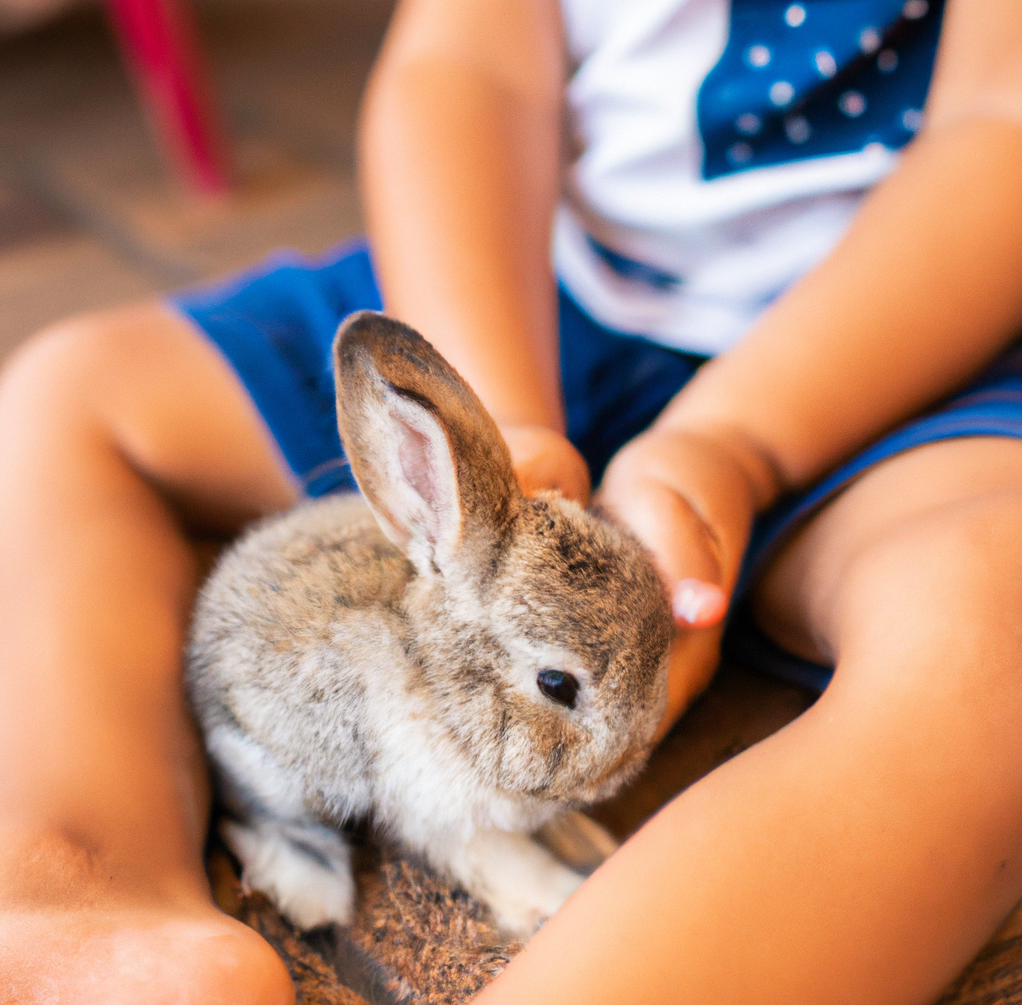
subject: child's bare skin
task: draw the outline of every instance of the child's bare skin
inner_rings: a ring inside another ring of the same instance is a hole
[[[183,696],[180,646],[197,579],[197,565],[183,527],[228,532],[244,519],[287,505],[296,494],[258,420],[227,367],[183,322],[152,306],[96,316],[48,333],[13,360],[0,385],[0,687],[0,1002],[214,1002],[277,1005],[293,1000],[288,974],[265,941],[214,908],[201,864],[209,797],[205,771]]]

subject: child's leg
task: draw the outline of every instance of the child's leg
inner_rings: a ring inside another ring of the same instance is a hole
[[[800,720],[719,768],[676,799],[601,869],[479,999],[480,1003],[603,1003],[696,1002],[717,1005],[926,1003],[967,963],[1022,894],[1022,441],[984,438],[934,444],[895,458],[861,478],[810,524],[768,573],[760,600],[766,626],[806,656],[834,655],[838,668],[833,684]]]
[[[286,973],[268,946],[251,931],[214,910],[200,859],[209,807],[205,768],[183,695],[181,650],[198,573],[184,527],[233,530],[241,520],[285,506],[296,494],[267,434],[228,366],[183,322],[153,305],[96,316],[55,329],[20,352],[0,381],[0,1002],[176,1002],[287,1003],[293,996]]]

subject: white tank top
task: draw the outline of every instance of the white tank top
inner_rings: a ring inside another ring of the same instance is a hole
[[[943,0],[560,0],[573,69],[566,93],[573,150],[554,227],[553,260],[561,283],[596,320],[609,327],[694,352],[714,354],[734,344],[773,298],[825,256],[844,232],[865,191],[893,169],[899,149],[918,131],[940,29]]]

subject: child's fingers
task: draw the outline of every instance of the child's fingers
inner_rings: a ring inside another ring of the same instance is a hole
[[[501,431],[509,448],[520,485],[527,495],[544,490],[554,490],[584,506],[589,502],[590,484],[588,468],[583,458],[564,436],[546,427],[532,425],[502,426]]]
[[[711,531],[683,497],[668,486],[652,479],[635,479],[626,493],[621,491],[620,483],[601,494],[601,503],[627,525],[652,552],[670,596],[676,621],[683,627],[708,627],[719,622],[727,610],[727,597],[720,585],[722,573],[717,544]]]
[[[693,578],[687,578],[680,581],[675,587],[671,598],[673,615],[678,623],[696,628],[708,627],[718,623],[726,612],[728,604],[727,596],[718,585]]]

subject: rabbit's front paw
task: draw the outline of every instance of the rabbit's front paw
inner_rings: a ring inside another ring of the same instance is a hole
[[[558,876],[545,875],[540,882],[523,882],[513,890],[504,889],[490,897],[489,904],[499,928],[506,933],[524,940],[531,936],[543,922],[558,910],[585,879],[562,864],[557,866]]]
[[[219,833],[243,866],[242,880],[244,884],[267,895],[296,927],[306,930],[328,924],[346,925],[351,922],[354,910],[355,888],[350,866],[349,850],[342,837],[336,831],[318,824],[298,825],[267,821],[246,824],[224,819]]]
[[[522,938],[530,936],[540,924],[561,906],[583,881],[583,877],[560,862],[549,852],[524,835],[493,830],[477,833],[451,864],[452,870],[471,892],[490,907],[500,928],[508,934]]]

